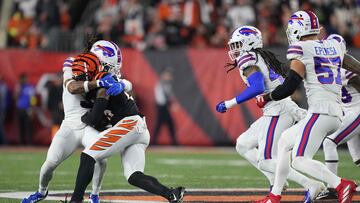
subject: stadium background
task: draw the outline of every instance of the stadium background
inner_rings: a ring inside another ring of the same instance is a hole
[[[287,63],[285,56],[287,45],[285,30],[287,20],[292,11],[300,9],[310,9],[316,12],[323,27],[321,31],[322,36],[332,33],[341,34],[346,39],[349,53],[360,59],[360,0],[308,0],[304,1],[290,0],[285,1],[269,0],[143,0],[0,0],[0,91],[7,94],[0,94],[0,192],[31,191],[36,189],[38,173],[53,135],[62,119],[61,94],[61,68],[65,58],[80,53],[89,37],[94,35],[118,43],[122,50],[124,61],[122,72],[134,85],[136,99],[142,112],[146,115],[150,132],[153,132],[156,118],[154,91],[155,84],[159,81],[160,73],[164,68],[171,67],[173,71],[173,88],[174,96],[171,111],[175,121],[177,138],[181,147],[150,147],[147,156],[146,172],[173,186],[181,184],[191,188],[268,188],[265,178],[237,154],[233,148],[205,147],[203,146],[233,146],[238,135],[249,127],[262,113],[253,100],[233,108],[227,114],[220,114],[215,111],[215,105],[222,100],[231,98],[245,88],[236,70],[227,74],[224,65],[229,62],[226,44],[232,29],[245,24],[255,25],[262,31],[265,47],[274,51],[282,62]],[[35,93],[30,106],[32,128],[24,131],[32,131],[32,136],[26,147],[20,142],[17,106],[17,92],[20,77],[25,74],[28,76],[30,85],[34,87]],[[51,189],[72,190],[78,164],[78,152],[58,168]],[[133,188],[127,184],[118,168],[118,157],[111,157],[104,182],[103,189]],[[348,151],[341,151],[339,172],[341,176],[360,181],[360,171],[352,164]],[[302,87],[292,97],[302,107],[307,107]],[[159,145],[167,145],[171,143],[167,129],[163,128],[160,134]],[[18,202],[7,199],[0,198],[0,202]],[[316,159],[324,160],[320,152]],[[186,146],[201,146],[201,148],[190,148]],[[218,192],[224,196],[230,194]],[[244,194],[232,193],[238,196]]]
[[[260,114],[260,110],[250,101],[231,110],[226,114],[215,113],[215,106],[219,101],[233,97],[244,88],[236,70],[227,75],[224,66],[229,60],[227,56],[226,44],[231,31],[238,26],[248,24],[257,26],[262,32],[265,46],[273,50],[286,65],[285,52],[287,45],[284,29],[292,9],[310,9],[316,12],[322,25],[322,36],[332,33],[338,33],[345,37],[351,54],[360,58],[360,28],[359,1],[346,0],[342,1],[320,0],[314,1],[265,1],[229,0],[225,1],[211,0],[182,1],[178,0],[159,1],[115,0],[92,1],[80,0],[69,1],[64,0],[19,0],[15,1],[1,1],[1,11],[0,57],[1,65],[0,74],[8,88],[6,99],[2,98],[2,114],[6,114],[5,119],[5,139],[7,144],[19,144],[18,117],[16,113],[16,93],[20,75],[24,74],[28,76],[30,84],[37,88],[32,103],[31,109],[32,134],[29,143],[37,145],[48,145],[57,126],[61,121],[61,84],[55,74],[60,73],[63,60],[80,52],[91,35],[117,42],[122,48],[124,58],[123,75],[134,83],[135,94],[141,110],[146,115],[151,133],[155,125],[156,115],[154,96],[154,87],[163,68],[169,67],[173,69],[173,87],[175,108],[171,108],[175,123],[177,136],[181,145],[231,145],[239,134],[245,130]],[[306,107],[302,88],[293,96],[300,106]],[[162,128],[159,144],[170,144],[166,129]],[[49,78],[45,84],[38,81],[42,78]]]

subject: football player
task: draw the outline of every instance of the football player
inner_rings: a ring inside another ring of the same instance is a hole
[[[145,120],[145,116],[141,115],[135,102],[126,91],[122,91],[121,94],[114,96],[107,96],[105,88],[100,88],[96,93],[96,98],[91,110],[82,117],[82,121],[88,125],[96,128],[104,120],[104,116],[99,116],[105,111],[110,118],[110,123],[112,127],[102,132],[96,136],[97,131],[89,132],[89,136],[99,137],[90,145],[85,148],[81,155],[80,164],[77,176],[75,188],[70,201],[74,203],[82,202],[85,190],[87,186],[90,182],[93,176],[94,168],[95,163],[100,161],[114,154],[121,155],[124,171],[124,176],[130,184],[143,189],[154,194],[159,195],[174,203],[182,202],[185,190],[184,186],[173,189],[162,184],[154,177],[144,174],[145,160],[145,151],[149,143],[150,137]],[[125,90],[128,85],[120,82]]]
[[[339,202],[346,203],[350,203],[356,187],[356,183],[350,180],[342,179],[327,169],[325,165],[318,161],[313,159],[313,157],[321,145],[324,138],[334,132],[340,127],[342,114],[342,108],[340,98],[340,93],[342,85],[341,80],[341,69],[346,49],[345,45],[338,40],[334,39],[319,40],[318,37],[320,30],[319,22],[317,17],[312,11],[297,11],[290,18],[288,23],[287,34],[290,45],[287,52],[287,57],[291,62],[290,67],[290,71],[284,83],[276,88],[272,92],[259,97],[258,102],[260,107],[271,101],[277,101],[287,97],[293,93],[301,82],[304,81],[308,100],[309,108],[306,117],[294,126],[283,133],[281,142],[284,141],[282,145],[288,148],[280,152],[280,144],[279,147],[279,152],[283,154],[284,162],[280,160],[276,171],[275,184],[272,191],[264,200],[257,201],[267,203],[276,202],[280,202],[281,196],[281,192],[280,188],[284,185],[288,171],[289,159],[288,154],[292,152],[292,164],[293,168],[303,173],[307,174],[327,183],[337,191]],[[292,145],[294,139],[292,135],[296,135],[295,145]]]
[[[98,41],[89,47],[84,53],[77,56],[66,59],[63,65],[63,77],[64,81],[63,86],[63,96],[64,114],[65,116],[60,128],[54,137],[48,151],[46,159],[40,170],[39,185],[38,191],[28,197],[23,199],[21,203],[34,203],[45,199],[48,193],[48,186],[53,176],[55,169],[59,165],[73,153],[78,147],[85,147],[91,144],[97,137],[93,135],[88,135],[87,131],[92,130],[92,128],[81,122],[81,116],[88,111],[79,105],[84,99],[81,94],[100,87],[106,88],[114,94],[118,94],[121,87],[122,86],[109,76],[98,80],[92,80],[95,75],[100,71],[109,71],[116,68],[121,65],[121,53],[117,46],[111,42],[105,41]],[[96,164],[93,181],[93,189],[90,198],[91,203],[99,203],[99,193],[101,182],[106,166],[106,160],[100,160]]]
[[[336,132],[325,138],[323,142],[323,146],[325,158],[325,163],[328,169],[335,174],[337,174],[338,163],[338,159],[337,146],[341,144],[346,142],[348,146],[350,154],[355,164],[360,167],[360,99],[360,77],[350,71],[342,69],[342,82],[343,86],[341,90],[342,94],[341,102],[342,100],[343,110],[345,115],[339,128]],[[319,194],[319,197],[316,199],[337,199],[336,190],[333,188],[329,188],[327,193]],[[334,34],[327,37],[327,39],[334,39],[340,41],[345,47],[345,41],[341,36]]]
[[[230,100],[221,102],[215,107],[218,112],[223,113],[234,106],[264,93],[267,93],[273,90],[283,82],[285,73],[281,67],[281,63],[277,60],[273,53],[264,49],[263,46],[261,33],[257,28],[250,26],[242,26],[233,32],[228,44],[230,49],[229,54],[231,60],[236,61],[231,69],[238,68],[241,77],[248,87],[241,94]],[[245,158],[268,178],[271,186],[273,185],[274,175],[276,167],[277,149],[278,141],[282,132],[293,125],[298,121],[302,119],[307,112],[300,108],[288,97],[280,101],[273,101],[268,103],[263,109],[263,116],[253,123],[250,128],[238,137],[236,145],[236,149],[239,154]],[[312,198],[316,197],[318,193],[325,189],[323,183],[313,180],[291,169],[288,178],[300,184],[309,190]]]

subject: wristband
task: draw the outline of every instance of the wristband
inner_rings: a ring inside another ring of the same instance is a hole
[[[225,107],[228,109],[233,107],[233,106],[237,105],[237,103],[236,98],[223,102],[225,103]]]
[[[89,88],[88,85],[89,81],[85,81],[83,84],[84,90],[86,93],[89,92]]]
[[[100,87],[100,80],[96,80],[96,83],[97,87]]]

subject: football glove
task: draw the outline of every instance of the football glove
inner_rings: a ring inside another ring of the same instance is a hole
[[[106,93],[111,96],[115,96],[123,92],[125,87],[125,84],[122,82],[117,82],[115,83],[107,89]]]
[[[112,86],[117,82],[111,74],[106,74],[105,77],[99,79],[98,82],[98,87],[103,87],[107,89],[108,89]]]
[[[228,110],[227,109],[225,105],[225,102],[223,101],[221,102],[216,105],[216,111],[218,111],[220,113],[224,113]]]
[[[268,103],[266,102],[269,102],[264,99],[264,95],[265,94],[256,96],[256,103],[259,108],[264,108],[264,106]]]

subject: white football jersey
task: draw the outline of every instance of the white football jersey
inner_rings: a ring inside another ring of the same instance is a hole
[[[341,99],[343,104],[344,110],[345,111],[349,111],[354,108],[360,108],[360,94],[355,88],[350,85],[348,85],[348,81],[353,77],[357,75],[355,74],[350,71],[342,69],[342,80],[343,86],[341,90]]]
[[[304,84],[308,101],[309,107],[308,111],[311,113],[315,113],[326,114],[334,116],[342,116],[341,100],[341,96],[340,94],[342,85],[341,78],[341,65],[347,48],[334,39],[330,39],[328,40],[314,40],[300,41],[292,45],[290,45],[287,51],[287,59],[290,60],[295,59],[300,61],[305,65],[306,69],[304,80]]]
[[[266,63],[261,55],[253,52],[245,52],[236,59],[240,74],[241,77],[247,86],[249,86],[249,84],[246,76],[244,76],[243,71],[247,68],[251,66],[257,66],[260,70],[264,77],[265,81],[265,92],[263,93],[268,93],[272,91],[279,85],[283,83],[284,79],[282,76],[276,73],[271,69],[270,68],[270,71]],[[280,105],[281,103],[286,101],[290,101],[290,97],[280,101],[274,101],[268,102],[264,108],[263,109],[264,115],[267,115],[272,116],[281,114],[285,110],[284,105]]]
[[[85,127],[86,125],[85,124],[81,122],[81,118],[87,111],[88,110],[80,106],[80,102],[84,100],[83,96],[79,94],[71,94],[67,89],[64,82],[68,79],[72,79],[73,75],[71,67],[71,65],[74,59],[74,58],[69,57],[71,58],[66,59],[64,64],[63,67],[63,93],[62,97],[64,109],[64,122],[71,124],[67,126],[71,126],[74,129],[80,129]]]

